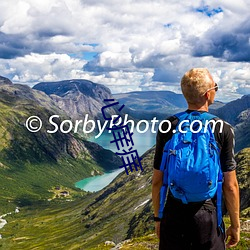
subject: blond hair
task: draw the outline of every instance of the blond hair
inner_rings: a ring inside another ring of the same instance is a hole
[[[205,68],[193,68],[184,74],[181,81],[181,86],[182,92],[184,96],[188,103],[192,104],[196,104],[202,102],[201,98],[207,90],[208,89],[212,87],[213,81],[212,77],[209,71]]]

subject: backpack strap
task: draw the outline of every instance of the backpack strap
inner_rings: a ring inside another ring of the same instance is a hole
[[[222,232],[224,231],[222,227],[222,188],[223,174],[221,168],[219,170],[217,188],[217,199],[216,203],[217,207],[217,224],[219,228],[220,228]]]
[[[217,224],[218,228],[220,228],[223,233],[224,229],[222,227],[222,187],[223,177],[223,173],[220,166],[218,175],[217,192],[216,204],[217,210]],[[210,120],[218,117],[210,113],[207,112],[202,114],[203,116],[206,120]]]
[[[169,157],[169,153],[167,150],[166,145],[165,143],[163,155],[161,163],[160,169],[163,173],[163,184],[160,190],[160,205],[159,210],[158,217],[161,218],[163,217],[163,213],[165,205],[165,202],[168,190],[168,168],[165,166],[168,166]],[[184,120],[188,115],[189,114],[185,111],[183,112],[181,112],[174,115],[174,117],[178,118],[179,122],[182,120]]]
[[[163,184],[160,190],[160,205],[158,215],[158,216],[161,220],[163,217],[163,213],[165,205],[165,202],[167,194],[168,189],[168,185],[165,185]]]
[[[220,166],[218,175],[217,192],[216,204],[217,210],[217,224],[218,228],[220,228],[223,233],[224,229],[222,227],[222,187],[223,177],[223,173]],[[210,113],[206,112],[202,114],[206,121],[207,120],[211,120],[215,118],[217,118],[218,117]]]

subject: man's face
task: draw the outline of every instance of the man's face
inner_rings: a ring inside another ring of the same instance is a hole
[[[218,91],[218,87],[217,82],[216,84],[213,80],[213,87],[209,88],[207,92],[208,94],[208,103],[209,105],[213,103],[214,103],[215,96],[217,89]]]

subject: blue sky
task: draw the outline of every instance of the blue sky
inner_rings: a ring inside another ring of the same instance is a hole
[[[110,88],[113,93],[147,90],[171,90],[180,93],[180,79],[187,70],[194,67],[207,67],[220,87],[218,99],[224,101],[229,101],[240,97],[244,94],[250,94],[250,2],[246,0],[233,1],[229,0],[194,1],[158,0],[125,0],[121,1],[115,0],[42,0],[9,0],[0,2],[0,75],[10,78],[15,83],[27,84],[31,86],[42,81],[53,81],[77,78],[86,79],[103,84]]]

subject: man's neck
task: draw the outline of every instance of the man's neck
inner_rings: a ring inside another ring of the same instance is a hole
[[[204,111],[208,112],[208,105],[206,102],[204,105],[200,105],[192,104],[188,103],[188,109],[191,110]]]

